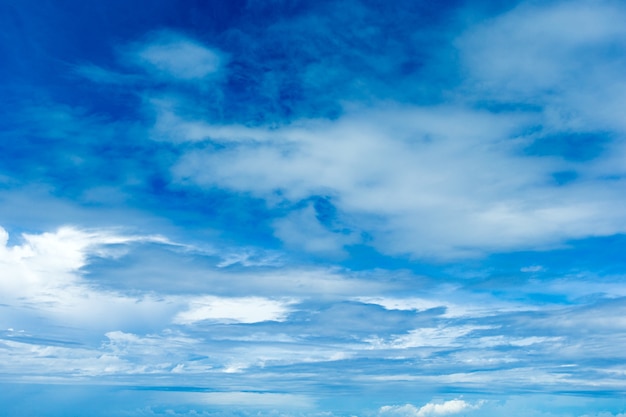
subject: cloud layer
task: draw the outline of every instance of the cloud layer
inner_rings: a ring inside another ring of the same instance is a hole
[[[8,416],[65,416],[79,410],[92,416],[390,416],[421,417],[452,416],[618,417],[624,415],[626,319],[624,178],[625,134],[626,8],[619,1],[589,0],[505,3],[489,1],[438,4],[399,1],[289,2],[145,2],[112,1],[87,7],[71,1],[62,9],[26,1],[0,5],[1,50],[0,183],[0,398]]]

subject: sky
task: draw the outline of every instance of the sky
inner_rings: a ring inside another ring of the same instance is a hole
[[[626,3],[618,0],[519,1],[497,0],[202,0],[1,0],[0,5],[0,385],[0,414],[7,417],[145,417],[149,416],[242,417],[626,417]]]

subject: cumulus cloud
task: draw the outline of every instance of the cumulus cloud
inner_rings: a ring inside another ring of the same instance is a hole
[[[428,403],[419,408],[415,407],[414,405],[408,404],[401,406],[384,406],[379,409],[379,414],[385,416],[418,417],[439,416],[457,414],[466,411],[475,410],[481,407],[483,403],[482,401],[472,404],[460,399],[455,399],[438,403],[434,402]]]
[[[44,292],[49,289],[59,288],[77,283],[80,277],[78,271],[87,264],[89,256],[112,257],[119,256],[124,253],[125,249],[124,245],[134,242],[152,242],[168,244],[167,240],[160,236],[142,236],[122,235],[106,231],[85,231],[70,227],[62,227],[55,232],[48,232],[41,234],[22,234],[23,243],[11,246],[7,243],[9,236],[5,229],[0,228],[0,262],[3,267],[3,273],[0,282],[4,294],[19,295],[25,295]]]
[[[85,279],[83,270],[94,257],[107,258],[121,257],[130,250],[128,245],[132,243],[152,243],[172,245],[168,240],[160,236],[137,236],[120,234],[105,230],[86,231],[71,227],[63,227],[55,232],[22,235],[23,244],[8,245],[8,233],[0,227],[0,265],[2,269],[0,276],[0,301],[19,308],[34,306],[36,310],[45,311],[49,318],[95,326],[118,326],[144,320],[148,322],[162,321],[180,324],[191,324],[204,320],[229,323],[250,323],[285,320],[295,299],[275,299],[253,296],[249,297],[187,296],[162,294],[162,298],[152,295],[160,290],[156,287],[143,293],[129,295],[118,291],[99,289]],[[104,312],[115,307],[111,312]]]
[[[170,315],[173,305],[161,302],[149,295],[128,296],[117,292],[97,290],[84,279],[81,269],[88,264],[90,257],[119,257],[128,249],[127,245],[134,242],[170,243],[162,236],[141,236],[125,235],[105,230],[94,230],[86,231],[71,227],[62,227],[56,231],[39,234],[22,234],[22,244],[8,245],[8,233],[0,228],[0,264],[2,271],[0,275],[0,300],[20,312],[12,319],[21,320],[18,316],[27,317],[34,312],[43,313],[46,320],[76,325],[87,325],[94,329],[125,324],[132,326],[136,322],[153,323]]]

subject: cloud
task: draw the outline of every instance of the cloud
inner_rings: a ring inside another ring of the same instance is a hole
[[[511,11],[473,27],[458,40],[464,53],[466,62],[472,70],[486,82],[490,79],[497,85],[507,88],[506,92],[511,92],[511,88],[526,86],[527,91],[515,90],[516,94],[524,96],[538,93],[543,89],[560,85],[567,80],[579,79],[584,82],[589,79],[579,73],[588,60],[600,58],[602,56],[589,56],[590,53],[611,53],[600,48],[603,44],[623,40],[626,35],[621,20],[625,11],[620,3],[607,1],[576,1],[572,2],[556,2],[541,4],[523,3]],[[563,72],[563,58],[569,64],[574,64],[568,72]],[[573,62],[573,54],[577,54],[579,58],[578,62]],[[511,52],[514,47],[517,53]]]
[[[417,297],[403,297],[365,296],[355,297],[355,300],[363,303],[380,305],[387,310],[398,310],[422,312],[439,309],[443,318],[461,318],[490,316],[497,312],[502,314],[509,312],[533,310],[532,306],[522,303],[509,301],[479,294],[473,294],[453,288],[447,285],[443,285],[439,287],[431,287],[429,296]]]
[[[271,202],[279,198],[295,202],[318,195],[329,195],[343,219],[351,219],[342,226],[353,234],[364,233],[372,237],[371,243],[384,253],[443,258],[473,256],[516,249],[545,248],[560,244],[564,240],[617,233],[626,230],[626,219],[616,208],[621,200],[618,183],[591,179],[564,186],[554,184],[551,173],[564,170],[568,163],[560,159],[527,156],[522,153],[525,141],[517,132],[526,126],[526,116],[513,114],[500,115],[467,109],[444,107],[438,109],[414,108],[378,109],[347,115],[334,122],[306,122],[281,129],[254,129],[220,128],[221,136],[208,136],[204,141],[222,143],[218,149],[186,151],[173,169],[175,179],[181,184],[205,187],[222,187],[238,192],[250,192]],[[288,222],[275,222],[278,237],[293,242],[294,234],[285,231],[311,228],[311,217],[306,210],[299,215],[293,214]],[[335,245],[328,240],[333,236],[325,232],[325,247],[338,247],[350,242],[345,235],[335,235]],[[303,240],[302,249],[316,251],[314,233],[309,248]],[[177,135],[185,135],[185,123],[177,130]]]
[[[413,310],[420,311],[444,306],[448,307],[448,303],[438,300],[426,298],[402,298],[380,297],[359,297],[357,300],[364,303],[378,304],[388,310]]]
[[[243,392],[221,392],[189,394],[184,397],[188,401],[211,405],[246,407],[278,407],[291,409],[296,408],[309,408],[313,407],[314,403],[310,397],[302,395],[283,393]]]
[[[93,64],[85,64],[76,67],[75,72],[77,75],[87,79],[95,83],[114,85],[130,85],[138,83],[141,79],[139,76],[127,74],[118,73]]]
[[[11,238],[0,228],[0,330],[0,362],[5,380],[64,382],[77,377],[100,384],[132,385],[165,397],[160,414],[185,414],[182,392],[201,410],[247,406],[273,410],[303,404],[318,407],[311,398],[365,406],[424,402],[380,408],[380,414],[421,417],[463,414],[514,415],[489,411],[478,402],[457,399],[426,403],[433,393],[547,393],[553,397],[571,391],[597,397],[623,392],[626,289],[611,260],[597,273],[554,267],[568,256],[519,252],[563,247],[573,240],[626,232],[625,198],[624,79],[624,7],[616,1],[576,1],[522,4],[450,36],[454,10],[419,2],[377,7],[351,0],[335,7],[323,2],[228,5],[236,16],[199,36],[160,31],[120,48],[118,65],[102,58],[75,70],[90,82],[66,89],[83,100],[85,108],[43,104],[6,117],[3,169],[0,211],[9,229],[45,230]],[[108,228],[57,227],[69,218],[81,225],[128,224],[141,235]],[[42,193],[16,189],[30,183],[50,187]],[[176,244],[149,231],[158,230],[187,244]],[[452,264],[449,260],[478,256],[486,259]],[[262,23],[251,22],[253,10],[263,15]],[[225,12],[197,13],[208,18]],[[327,266],[342,256],[340,266]]]
[[[170,80],[195,81],[201,80],[212,74],[216,73],[222,66],[223,58],[219,53],[194,40],[185,37],[177,33],[164,31],[155,33],[146,43],[136,45],[132,50],[130,59],[150,72],[157,77],[164,77]],[[89,74],[99,76],[99,72],[90,71]]]
[[[481,407],[483,402],[479,402],[472,404],[460,399],[455,399],[438,403],[431,402],[419,408],[409,404],[402,406],[384,406],[380,408],[379,413],[381,415],[385,415],[409,417],[418,417],[439,416],[457,414],[466,411],[475,410]]]
[[[184,151],[172,170],[176,185],[224,189],[265,199],[271,205],[286,203],[299,209],[273,222],[274,234],[289,246],[311,253],[336,252],[355,242],[366,242],[385,254],[422,258],[449,259],[481,256],[496,252],[551,249],[571,240],[626,232],[626,218],[619,209],[624,203],[621,190],[626,172],[619,161],[626,153],[622,118],[625,59],[610,45],[626,45],[626,32],[620,23],[626,12],[618,3],[577,1],[542,5],[521,5],[502,15],[469,28],[456,38],[456,46],[466,77],[447,104],[428,106],[383,103],[344,106],[341,116],[325,120],[299,118],[288,124],[251,127],[243,124],[218,124],[178,111],[164,99],[155,105],[154,137],[178,143]],[[345,233],[329,233],[314,221],[310,209],[297,205],[317,196],[330,196]]]
[[[315,209],[310,204],[301,209],[292,211],[285,217],[277,219],[273,224],[275,235],[285,243],[288,247],[292,247],[306,252],[333,255],[341,255],[343,252],[343,247],[349,244],[357,243],[359,239],[354,233],[342,233],[342,231],[335,231],[322,224],[317,217]]]
[[[494,326],[483,326],[461,325],[463,326],[433,327],[427,327],[411,330],[405,335],[394,336],[388,342],[377,339],[371,339],[370,341],[372,348],[379,349],[399,349],[418,348],[447,347],[460,346],[461,341],[459,339],[477,330],[491,329]]]
[[[410,277],[394,283],[387,282],[389,271],[352,273],[340,270],[286,270],[252,266],[250,271],[226,271],[216,266],[198,272],[194,279],[209,284],[192,294],[172,291],[156,285],[145,289],[106,289],[96,284],[102,280],[91,276],[91,263],[121,261],[125,266],[127,254],[145,245],[176,249],[166,263],[181,255],[185,261],[164,273],[168,278],[188,275],[183,263],[190,261],[184,245],[173,246],[164,237],[124,234],[119,231],[63,228],[55,232],[27,234],[19,244],[9,242],[5,231],[2,256],[0,328],[10,329],[0,333],[2,371],[13,376],[20,373],[27,379],[133,375],[139,381],[159,375],[169,381],[180,377],[199,378],[225,388],[236,388],[232,379],[220,380],[224,374],[254,379],[270,375],[282,375],[269,385],[278,389],[288,375],[293,384],[304,374],[334,376],[347,384],[369,384],[375,381],[413,381],[426,384],[442,384],[488,391],[494,381],[514,393],[530,385],[547,390],[568,389],[613,389],[619,386],[620,365],[598,364],[601,357],[621,358],[624,300],[619,298],[565,307],[559,305],[525,306],[517,301],[540,284],[517,285],[511,293],[476,295],[462,286],[428,286],[428,296],[402,297],[380,295],[415,293],[416,281]],[[11,278],[17,278],[30,285],[11,287]],[[110,280],[127,280],[109,270]],[[32,331],[44,327],[47,334]],[[152,253],[148,259],[164,257]],[[579,375],[595,376],[587,381]],[[218,289],[225,285],[230,293]]]
[[[591,1],[584,0],[571,2],[523,3],[506,13],[471,28],[456,40],[464,65],[470,72],[466,91],[474,97],[513,103],[530,103],[543,106],[546,128],[586,131],[609,129],[624,133],[626,126],[618,110],[623,107],[625,83],[623,76],[626,65],[623,55],[615,52],[626,47],[626,31],[621,23],[626,17],[626,9],[622,3],[613,1]]]
[[[259,297],[223,298],[211,296],[203,296],[189,300],[189,309],[181,312],[174,318],[174,322],[178,324],[191,324],[205,320],[217,322],[236,323],[256,323],[266,321],[284,321],[289,311],[288,306],[295,301],[287,301],[275,300]]]
[[[523,272],[531,273],[536,272],[540,272],[544,271],[544,267],[543,267],[540,265],[529,265],[531,266],[527,266],[520,268],[520,271]]]
[[[283,322],[291,310],[290,306],[296,302],[292,299],[273,299],[255,296],[245,297],[220,297],[211,295],[193,296],[175,296],[160,292],[159,288],[150,288],[141,293],[134,291],[132,295],[118,290],[97,288],[84,278],[84,271],[90,262],[97,258],[111,259],[123,257],[131,249],[130,244],[145,243],[170,246],[175,244],[160,236],[125,235],[106,230],[95,230],[87,231],[65,226],[54,232],[22,235],[23,244],[8,245],[8,233],[0,227],[0,264],[2,271],[0,278],[0,301],[18,308],[45,311],[50,319],[71,323],[82,323],[96,328],[103,327],[126,326],[134,322],[154,323],[162,321],[189,325],[203,320],[232,323],[256,323],[270,320]]]
[[[626,33],[620,23],[626,11],[618,2],[574,1],[538,5],[522,4],[503,14],[470,27],[456,37],[455,46],[465,78],[445,105],[423,106],[385,102],[345,105],[339,115],[330,119],[309,119],[293,114],[289,122],[259,124],[244,122],[216,123],[222,116],[197,111],[197,100],[207,101],[202,88],[196,93],[176,87],[175,79],[201,79],[217,71],[236,78],[239,66],[224,66],[221,53],[174,31],[157,32],[125,49],[155,80],[169,81],[167,94],[138,86],[138,93],[144,97],[145,113],[156,117],[147,134],[154,140],[176,142],[180,158],[171,168],[173,187],[226,190],[236,196],[251,195],[269,202],[267,225],[290,250],[334,257],[352,244],[370,244],[382,253],[429,259],[450,259],[482,256],[496,252],[552,249],[571,240],[626,232],[626,219],[619,208],[623,202],[621,188],[626,171],[621,161],[626,153],[622,108],[626,62],[612,45],[626,45]],[[321,195],[329,197],[339,216],[332,228],[320,223],[306,202]],[[85,72],[108,80],[112,75],[93,66],[85,68]],[[351,4],[360,13],[368,13],[362,5]],[[241,65],[252,57],[233,57]],[[325,17],[318,16],[320,23],[331,24]],[[227,85],[213,88],[228,93]],[[262,39],[250,46],[261,49]],[[252,73],[257,68],[242,66]],[[284,24],[294,30],[293,21]]]
[[[175,304],[160,302],[149,294],[130,296],[117,292],[97,290],[85,280],[80,270],[87,265],[91,257],[113,258],[123,255],[131,243],[148,242],[169,245],[168,241],[160,236],[125,235],[105,230],[82,230],[71,227],[62,227],[56,231],[39,234],[22,234],[23,244],[8,245],[8,232],[0,227],[0,264],[2,271],[0,275],[0,301],[14,308],[13,315],[4,320],[15,320],[23,326],[30,322],[41,320],[64,325],[86,326],[92,331],[113,326],[134,326],[140,323],[147,325],[153,324],[171,315]]]
[[[145,236],[121,235],[105,231],[84,231],[71,227],[60,227],[56,232],[39,234],[22,234],[23,243],[19,245],[8,246],[9,236],[5,229],[0,227],[0,262],[3,266],[3,273],[1,283],[4,295],[30,295],[77,284],[80,278],[77,271],[86,265],[88,256],[114,257],[123,254],[125,249],[123,245],[135,242],[152,242],[164,244],[170,243],[162,236]]]

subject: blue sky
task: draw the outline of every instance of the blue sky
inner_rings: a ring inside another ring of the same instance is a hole
[[[6,0],[0,3],[0,272],[0,402],[5,416],[195,416],[436,417],[441,416],[626,417],[626,255],[626,25],[626,5],[620,1],[357,1],[208,1],[154,0],[64,1]]]

